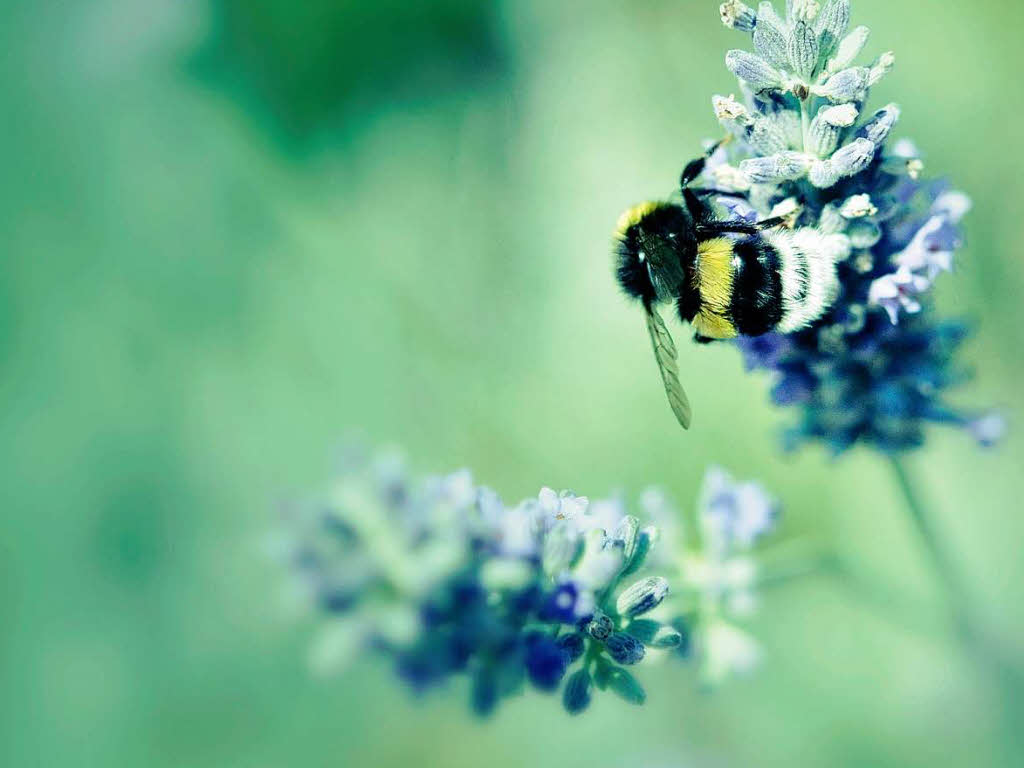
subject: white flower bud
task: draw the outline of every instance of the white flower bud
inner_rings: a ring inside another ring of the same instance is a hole
[[[748,84],[752,90],[759,91],[777,88],[781,85],[782,78],[780,73],[766,61],[760,57],[741,50],[731,50],[726,57],[726,66],[734,75]]]
[[[858,132],[858,136],[866,138],[877,145],[883,144],[888,137],[900,116],[900,108],[894,103],[881,108]]]
[[[814,160],[810,155],[793,151],[780,153],[767,157],[752,158],[742,161],[739,168],[753,183],[767,183],[798,179],[804,175]]]
[[[828,63],[827,72],[834,73],[840,71],[850,66],[859,55],[865,46],[870,35],[870,30],[865,26],[860,26],[856,28],[841,41],[835,53]]]
[[[668,592],[668,583],[663,577],[650,577],[636,582],[621,593],[616,602],[616,610],[621,616],[635,617],[643,614],[653,609],[663,601]]]
[[[831,158],[835,170],[840,178],[856,175],[868,167],[873,159],[876,151],[875,145],[866,139],[860,138],[836,151]]]
[[[863,100],[869,85],[870,71],[864,67],[855,67],[838,72],[830,77],[824,84],[814,86],[811,90],[816,95],[825,97],[834,102],[858,102]]]
[[[789,37],[787,47],[787,55],[793,71],[805,79],[811,78],[818,64],[820,52],[817,35],[810,24],[800,20],[793,28]]]
[[[753,35],[753,41],[757,52],[773,65],[780,68],[785,68],[789,66],[789,58],[787,50],[787,36],[783,31],[784,27],[777,25],[769,14],[760,14]],[[766,5],[762,2],[762,8]]]
[[[842,128],[852,125],[856,120],[858,113],[856,106],[851,103],[832,107],[822,107],[811,124],[809,132],[811,147],[819,157],[830,155],[838,146]]]
[[[869,194],[859,194],[850,197],[844,202],[840,209],[841,215],[848,219],[862,218],[878,214],[878,209],[873,203]]]
[[[817,115],[823,120],[829,124],[838,127],[847,127],[853,125],[859,114],[858,107],[854,104],[843,104],[835,106],[822,108]]]
[[[881,55],[872,67],[869,76],[869,86],[873,86],[879,82],[895,65],[895,57],[894,53],[890,51]]]

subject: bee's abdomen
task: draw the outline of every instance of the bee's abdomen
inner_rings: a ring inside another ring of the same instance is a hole
[[[796,231],[776,230],[764,233],[763,240],[777,253],[781,288],[781,315],[776,329],[785,334],[807,327],[822,317],[832,305],[838,293],[839,285],[836,270],[837,246],[826,236],[813,229],[801,229]]]
[[[733,288],[730,311],[734,325],[740,334],[748,336],[759,336],[776,328],[784,318],[782,271],[783,254],[772,244],[763,238],[750,238],[735,244]]]

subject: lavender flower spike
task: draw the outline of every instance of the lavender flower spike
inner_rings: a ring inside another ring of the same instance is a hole
[[[484,716],[527,686],[545,692],[561,691],[564,708],[574,715],[586,710],[597,691],[609,689],[635,704],[645,700],[643,686],[624,668],[642,664],[651,651],[689,650],[687,624],[674,625],[669,599],[673,592],[704,584],[720,598],[750,603],[752,559],[736,556],[774,522],[774,508],[756,485],[733,483],[721,469],[710,473],[703,505],[709,563],[727,563],[726,584],[706,584],[706,567],[677,571],[671,581],[658,572],[685,563],[681,553],[661,554],[659,529],[628,514],[621,499],[597,500],[543,487],[537,497],[507,507],[493,490],[475,485],[468,470],[441,477],[409,478],[401,462],[350,451],[328,502],[290,510],[277,549],[291,570],[300,595],[322,622],[312,656],[313,668],[323,673],[372,651],[391,661],[399,677],[419,693],[468,676],[472,709]],[[671,547],[680,546],[678,520],[650,507],[655,494],[644,493],[646,515],[655,514],[667,525]],[[724,614],[716,608],[708,620],[708,637],[734,637],[720,627]],[[708,649],[719,660],[730,656],[729,642]]]
[[[967,333],[962,323],[938,320],[932,308],[931,288],[941,275],[952,271],[963,240],[961,224],[971,205],[967,196],[922,179],[923,164],[918,148],[907,139],[895,139],[901,109],[894,102],[867,113],[864,105],[897,61],[891,52],[870,61],[858,60],[870,33],[866,27],[851,28],[851,0],[787,0],[785,18],[768,2],[760,2],[755,15],[740,4],[726,3],[721,12],[727,26],[749,34],[753,51],[730,50],[726,65],[739,79],[744,99],[715,97],[715,114],[733,140],[710,163],[701,184],[728,194],[715,199],[721,217],[771,218],[786,210],[793,227],[816,228],[843,243],[839,295],[829,311],[810,327],[790,334],[738,340],[748,367],[770,369],[778,376],[772,395],[778,404],[797,408],[799,415],[786,440],[788,447],[819,441],[838,454],[861,442],[891,454],[921,446],[927,422],[953,425],[981,435],[980,444],[991,444],[1003,431],[947,404],[946,392],[965,378],[953,355]],[[747,183],[737,183],[737,170]]]

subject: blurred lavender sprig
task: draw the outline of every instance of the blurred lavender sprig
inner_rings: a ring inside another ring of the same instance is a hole
[[[633,703],[643,703],[647,695],[631,668],[668,650],[685,657],[695,648],[706,662],[708,682],[718,682],[730,671],[749,667],[759,655],[756,642],[727,620],[739,606],[752,604],[754,563],[744,552],[774,521],[774,509],[755,485],[737,485],[718,469],[709,473],[698,516],[701,539],[696,549],[686,546],[678,516],[669,502],[654,491],[644,494],[641,507],[667,527],[669,552],[656,552],[661,530],[630,515],[621,499],[594,500],[544,488],[537,497],[507,507],[493,490],[474,484],[467,470],[442,477],[412,478],[395,458],[348,452],[328,502],[288,509],[279,548],[322,626],[312,655],[315,667],[334,671],[371,650],[391,660],[399,677],[419,693],[462,677],[469,678],[473,710],[488,715],[502,700],[529,687],[546,692],[560,691],[565,709],[574,714],[587,709],[595,690],[608,690]],[[666,602],[670,589],[679,595]]]
[[[721,468],[711,467],[706,473],[695,513],[695,535],[685,535],[679,526],[680,512],[665,495],[655,490],[648,491],[641,498],[641,507],[657,521],[664,521],[665,546],[659,560],[674,587],[672,593],[660,611],[671,625],[680,630],[684,639],[675,654],[682,656],[696,656],[704,685],[717,686],[731,675],[747,673],[759,663],[762,653],[759,642],[739,624],[756,610],[760,569],[754,546],[775,528],[779,515],[779,505],[760,485],[750,482],[737,482]]]
[[[714,96],[715,115],[735,141],[714,155],[706,173],[706,186],[719,190],[723,215],[746,218],[788,215],[795,226],[818,228],[843,240],[846,258],[839,266],[841,292],[831,311],[806,331],[739,340],[748,367],[768,369],[778,375],[772,398],[778,405],[798,407],[801,417],[787,435],[790,447],[819,440],[837,454],[861,442],[891,454],[921,446],[928,421],[962,427],[986,446],[995,442],[1006,428],[999,414],[961,410],[946,403],[945,393],[969,378],[954,356],[970,329],[961,321],[938,318],[930,309],[929,294],[938,277],[953,270],[955,252],[962,244],[961,221],[972,205],[967,196],[940,183],[922,180],[922,155],[910,140],[889,141],[901,111],[895,103],[870,112],[866,107],[870,92],[892,68],[896,59],[890,52],[862,65],[857,62],[870,34],[867,27],[850,28],[850,0],[787,0],[785,19],[766,1],[754,9],[737,0],[729,0],[720,9],[725,25],[751,35],[755,53],[735,49],[726,55],[726,66],[738,77],[743,98]]]

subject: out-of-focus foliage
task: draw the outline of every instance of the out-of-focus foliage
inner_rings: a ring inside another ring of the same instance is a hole
[[[346,129],[296,163],[246,89],[195,78],[187,68],[215,23],[205,4],[183,0],[25,0],[4,5],[0,27],[0,88],[6,109],[0,148],[0,472],[0,766],[227,768],[257,766],[524,766],[794,766],[805,768],[1017,766],[1020,756],[999,720],[1018,726],[1022,709],[1005,710],[996,683],[964,658],[886,468],[857,449],[837,463],[812,450],[784,459],[772,437],[781,417],[732,349],[679,348],[700,422],[685,436],[667,413],[641,317],[619,295],[610,276],[609,238],[617,216],[627,205],[674,188],[682,164],[720,131],[707,100],[736,86],[721,55],[737,38],[718,23],[717,1],[505,0],[496,23],[509,63],[502,78],[479,77],[474,67],[442,88],[411,84],[350,112]],[[282,615],[279,568],[267,566],[257,543],[279,501],[321,483],[330,446],[354,426],[374,442],[397,442],[426,473],[467,465],[508,499],[526,498],[542,483],[605,496],[659,484],[676,499],[689,499],[709,462],[764,482],[787,509],[779,536],[825,539],[885,589],[863,600],[823,574],[763,593],[760,613],[743,626],[760,640],[764,662],[757,674],[705,697],[683,664],[651,677],[643,711],[603,696],[585,717],[569,721],[553,702],[511,699],[485,728],[467,715],[458,694],[412,704],[380,665],[364,663],[329,685],[311,681],[302,662],[309,634]],[[939,281],[937,301],[951,313],[972,315],[979,330],[964,354],[977,373],[962,402],[1005,404],[1015,424],[1024,417],[1024,263],[1019,257],[1024,168],[1018,148],[1024,105],[1012,99],[1012,72],[1020,71],[1024,4],[856,0],[854,12],[874,29],[901,58],[886,83],[904,107],[900,128],[974,200],[957,278]],[[1019,657],[1024,627],[1022,430],[984,461],[962,437],[938,433],[911,464],[967,582],[976,618],[995,643]]]
[[[396,90],[410,97],[425,90],[434,93],[481,78],[499,68],[503,56],[496,0],[376,0],[208,0],[210,32],[195,61],[201,74],[243,95],[250,105],[293,139],[302,139],[329,128],[351,110],[373,108]]]

